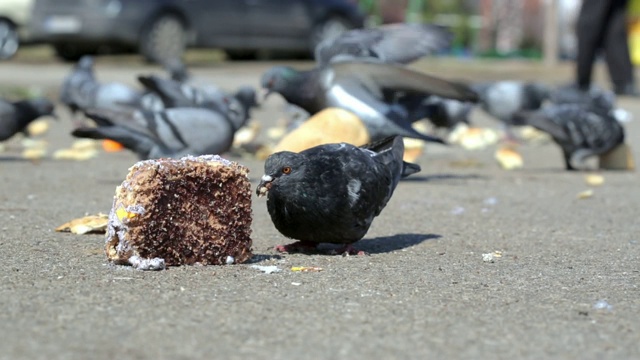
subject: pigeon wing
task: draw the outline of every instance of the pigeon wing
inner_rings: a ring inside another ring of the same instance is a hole
[[[356,59],[378,61],[384,63],[393,63],[404,64],[412,62],[422,57],[449,47],[453,36],[448,30],[434,25],[410,24],[387,24],[376,28],[368,29],[356,29],[348,31],[333,39],[328,39],[320,43],[315,50],[316,60],[321,67],[331,63]]]
[[[346,62],[332,65],[335,75],[334,82],[338,83],[358,81],[370,89],[379,93],[386,91],[393,91],[411,93],[425,93],[462,101],[476,102],[478,99],[476,92],[464,84],[449,81],[405,68],[406,67],[384,64],[366,63]]]

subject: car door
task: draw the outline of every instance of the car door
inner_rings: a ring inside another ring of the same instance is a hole
[[[308,0],[237,0],[246,3],[249,13],[247,24],[247,29],[251,38],[269,38],[275,41],[290,39],[306,39],[312,26],[308,10]]]
[[[242,41],[248,34],[245,24],[248,14],[247,7],[243,0],[182,0],[192,24],[193,28],[196,33],[196,46],[210,46],[222,47]]]

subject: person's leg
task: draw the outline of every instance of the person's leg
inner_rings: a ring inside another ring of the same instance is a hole
[[[611,0],[612,6],[607,28],[606,27],[604,42],[605,58],[610,77],[614,87],[615,92],[621,94],[631,93],[635,91],[634,86],[635,86],[633,68],[631,61],[628,44],[628,35],[626,11],[627,4],[627,0]]]
[[[616,0],[583,0],[576,27],[577,41],[576,78],[578,87],[586,91],[591,86],[592,69],[598,52],[603,46],[604,35],[610,10],[611,2]]]

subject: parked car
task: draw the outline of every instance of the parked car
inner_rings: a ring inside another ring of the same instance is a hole
[[[321,40],[349,29],[363,27],[365,17],[354,0],[126,0],[35,0],[30,27],[33,37],[38,41],[52,44],[57,54],[63,59],[73,61],[86,54],[94,54],[106,49],[121,51],[138,51],[150,61],[158,62],[163,59],[181,56],[186,47],[219,48],[226,50],[231,56],[244,55],[261,49],[280,50],[309,51]]]
[[[33,0],[2,0],[0,3],[0,60],[8,59],[15,55],[20,45],[20,41],[25,41],[29,38],[26,25],[30,16]]]

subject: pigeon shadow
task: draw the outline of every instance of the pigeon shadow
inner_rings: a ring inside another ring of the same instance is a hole
[[[436,174],[432,175],[413,175],[409,177],[401,179],[402,182],[424,182],[435,181],[458,180],[466,180],[483,179],[487,179],[487,177],[482,175],[474,174]]]
[[[376,254],[387,253],[403,249],[417,245],[425,241],[438,239],[442,237],[441,235],[433,234],[398,234],[390,236],[379,237],[368,239],[364,239],[354,244],[356,248],[370,254]]]
[[[4,155],[0,156],[0,162],[39,162],[44,160],[46,159],[38,159],[36,160],[25,158],[19,155]]]
[[[254,264],[259,263],[265,261],[274,260],[278,260],[282,259],[282,255],[276,254],[277,255],[265,254],[253,254],[253,255],[249,260],[244,263],[247,264]]]

